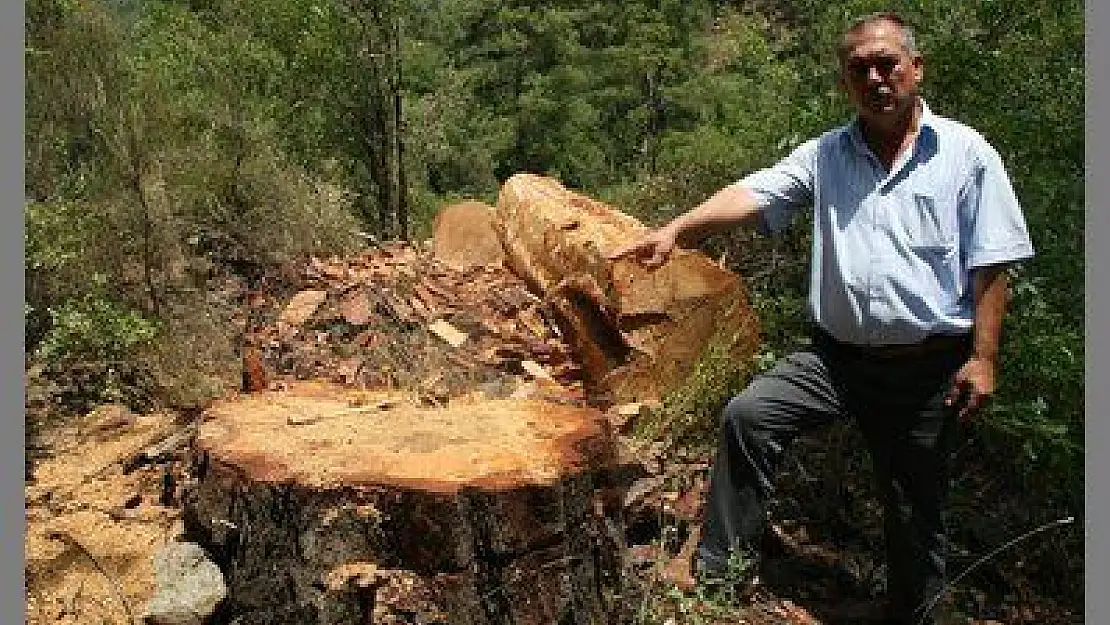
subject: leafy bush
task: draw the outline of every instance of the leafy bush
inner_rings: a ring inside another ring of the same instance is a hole
[[[179,313],[167,315],[162,324],[163,330],[160,335],[137,350],[134,358],[149,374],[150,382],[160,406],[176,409],[201,409],[211,400],[238,389],[241,383],[242,363],[237,347],[241,341],[236,325],[230,318],[232,313],[225,308],[235,302],[207,303],[204,294],[197,294],[194,298],[181,302]]]
[[[56,385],[57,402],[69,410],[84,412],[101,402],[122,402],[139,409],[150,407],[153,401],[152,390],[147,373],[134,360],[135,350],[154,339],[158,331],[157,323],[141,314],[102,297],[87,295],[48,309],[51,321],[50,328],[34,353],[32,360],[46,365],[44,374]]]
[[[108,300],[93,296],[86,296],[50,309],[51,327],[35,353],[40,358],[67,361],[121,360],[134,348],[153,339],[157,333],[157,324],[136,311],[124,308]]]
[[[637,436],[666,441],[669,446],[686,445],[711,448],[715,445],[721,411],[730,398],[739,393],[750,379],[754,366],[766,359],[757,358],[755,363],[738,360],[733,354],[732,344],[716,336],[706,347],[682,385],[678,386],[664,397],[661,410],[637,425]]]

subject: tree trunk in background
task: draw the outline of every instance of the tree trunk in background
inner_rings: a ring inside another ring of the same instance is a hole
[[[393,74],[394,130],[396,177],[396,213],[399,239],[404,240],[409,240],[409,223],[404,155],[404,127],[402,89],[402,26],[401,17],[397,16],[395,22],[393,45],[393,55],[394,69]]]
[[[382,239],[407,239],[409,222],[403,156],[404,130],[401,82],[402,76],[400,16],[383,0],[352,0],[348,6],[360,27],[359,40],[354,42],[354,81],[362,86],[353,105],[363,133],[357,142],[357,154],[365,160],[369,176],[370,190],[377,204],[376,226]]]

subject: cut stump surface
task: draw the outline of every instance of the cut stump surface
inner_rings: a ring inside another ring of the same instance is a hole
[[[234,609],[249,623],[401,623],[419,613],[426,623],[606,623],[612,607],[605,603],[617,582],[617,547],[607,534],[604,505],[597,494],[607,483],[615,461],[613,443],[600,413],[594,409],[526,400],[463,401],[436,408],[416,407],[397,394],[363,392],[321,383],[299,383],[286,389],[230,398],[211,406],[196,442],[198,480],[185,505],[190,526],[225,571]]]

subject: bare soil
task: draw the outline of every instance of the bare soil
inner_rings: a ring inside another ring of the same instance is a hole
[[[25,564],[27,595],[27,622],[32,625],[51,623],[95,624],[131,622],[155,592],[152,554],[177,534],[180,511],[172,505],[162,505],[163,478],[169,466],[146,466],[125,474],[122,466],[138,451],[173,428],[176,420],[172,414],[160,413],[134,417],[129,421],[106,431],[94,430],[95,421],[88,418],[44,432],[40,441],[50,456],[37,462],[33,478],[25,484],[26,523]]]

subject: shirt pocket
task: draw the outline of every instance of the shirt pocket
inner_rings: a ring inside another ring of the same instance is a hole
[[[920,193],[913,193],[913,205],[908,212],[905,227],[909,245],[917,254],[947,256],[955,250],[955,228],[952,222],[952,211],[948,210],[950,203],[936,196]]]

